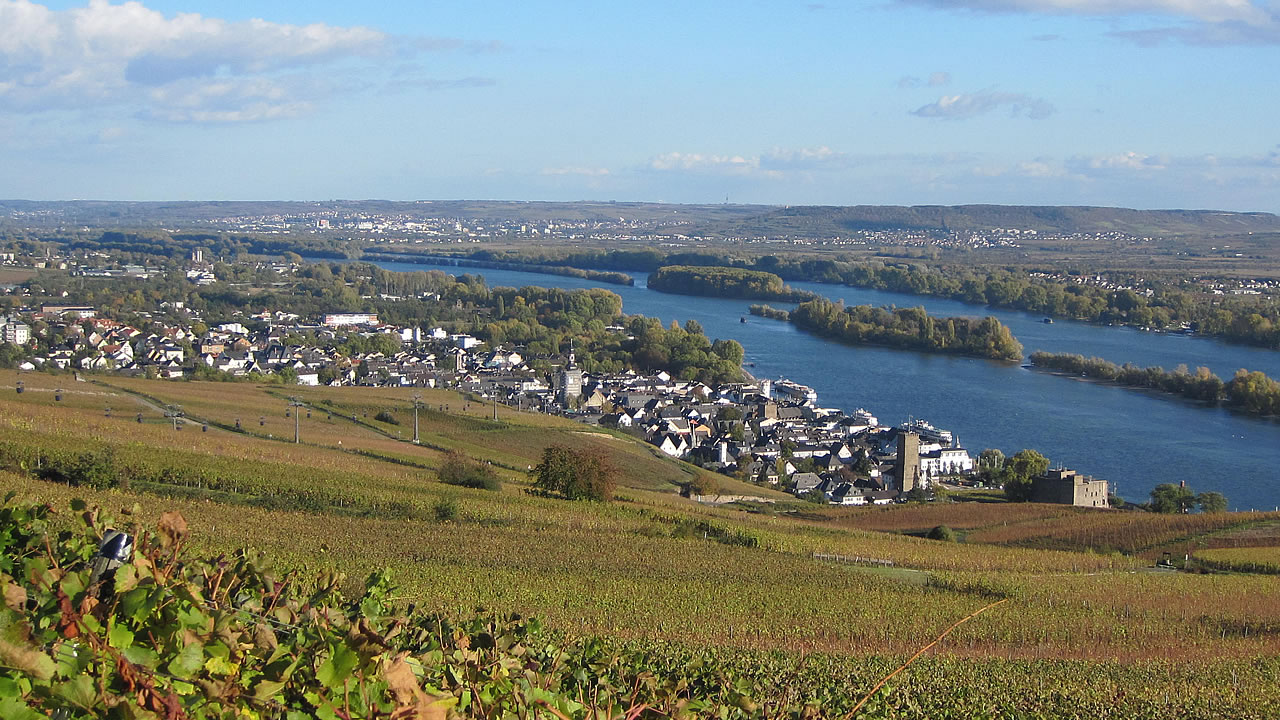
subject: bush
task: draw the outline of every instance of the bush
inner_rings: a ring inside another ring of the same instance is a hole
[[[501,490],[501,482],[492,466],[478,462],[457,451],[450,451],[446,456],[438,472],[438,479],[443,483],[456,486],[494,491]]]
[[[549,446],[544,450],[542,460],[533,470],[534,487],[542,492],[559,495],[567,499],[608,500],[612,498],[616,485],[616,469],[607,456],[597,451],[578,451],[559,444]]]
[[[952,529],[945,525],[940,525],[931,529],[926,536],[929,539],[947,542],[956,542],[957,538],[956,534]]]
[[[434,519],[438,522],[446,522],[454,520],[458,518],[460,514],[460,508],[456,499],[451,496],[443,496],[436,501],[432,507],[432,512]]]
[[[695,479],[687,483],[686,487],[688,495],[714,495],[719,494],[719,486],[715,478],[707,474],[699,474]]]
[[[389,410],[382,410],[375,415],[374,419],[380,422],[395,425],[399,425],[399,422]]]

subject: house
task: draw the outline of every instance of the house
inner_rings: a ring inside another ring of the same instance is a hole
[[[822,477],[815,473],[809,472],[795,473],[791,478],[793,485],[793,493],[797,495],[819,488],[823,481]]]
[[[325,315],[323,323],[327,326],[332,327],[337,327],[355,325],[378,325],[378,317],[376,313],[332,313]]]
[[[657,445],[662,452],[670,456],[679,458],[687,454],[689,447],[685,439],[679,435],[669,434],[665,434]]]

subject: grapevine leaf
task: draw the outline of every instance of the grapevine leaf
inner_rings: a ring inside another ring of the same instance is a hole
[[[183,516],[177,511],[169,511],[161,514],[157,527],[162,539],[162,545],[168,547],[186,538],[189,532],[187,523]]]
[[[338,644],[328,659],[322,663],[316,673],[316,678],[327,688],[334,689],[342,686],[345,680],[350,676],[358,661],[358,656],[343,644]]]
[[[253,687],[253,697],[258,700],[263,701],[268,700],[276,696],[282,691],[286,684],[285,682],[272,681],[268,680],[261,680]]]
[[[131,564],[123,564],[116,570],[114,578],[114,584],[115,592],[118,594],[130,591],[137,587],[138,583],[137,569]]]
[[[123,657],[132,663],[151,669],[155,669],[159,663],[159,658],[156,652],[150,649],[139,646],[132,646],[122,651]]]
[[[33,710],[20,700],[16,698],[4,698],[0,700],[0,716],[8,720],[46,720],[46,716]]]
[[[91,711],[96,703],[98,694],[91,677],[83,674],[59,685],[56,694],[60,697],[77,706]]]
[[[134,633],[122,624],[114,623],[108,633],[108,641],[111,646],[122,651],[132,647],[134,639]]]
[[[202,644],[197,642],[186,644],[182,649],[168,664],[168,672],[178,678],[188,679],[194,676],[204,665],[204,648]]]
[[[230,675],[236,672],[238,666],[224,657],[211,657],[204,663],[204,667],[212,674],[217,675]]]
[[[11,643],[4,639],[0,639],[0,665],[15,669],[26,673],[42,681],[47,681],[54,675],[55,665],[51,657],[35,648],[16,645]],[[0,717],[9,717],[0,713]]]
[[[23,612],[27,601],[27,592],[24,588],[16,584],[6,582],[4,588],[4,602],[7,607],[18,612]]]

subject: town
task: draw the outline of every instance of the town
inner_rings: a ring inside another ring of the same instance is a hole
[[[521,348],[487,344],[472,335],[382,323],[376,313],[327,313],[313,319],[275,310],[211,326],[179,302],[162,303],[167,317],[186,314],[187,323],[153,324],[148,331],[99,315],[95,307],[51,304],[20,308],[3,320],[3,342],[33,350],[16,365],[22,371],[102,372],[173,380],[235,378],[304,385],[449,388],[476,402],[555,414],[640,437],[666,455],[761,486],[780,488],[818,504],[877,505],[930,498],[958,485],[976,485],[980,460],[959,444],[952,433],[919,420],[884,426],[870,411],[822,408],[814,390],[785,379],[712,384],[676,380],[668,372],[585,373],[571,348],[532,367]],[[1039,477],[1033,493],[1039,501],[1107,507],[1107,483],[1057,469]],[[693,487],[688,491],[697,501],[715,504],[758,498],[720,494],[715,488]],[[369,350],[345,354],[337,349],[341,341],[359,337]],[[606,328],[611,333],[627,332],[622,325]]]

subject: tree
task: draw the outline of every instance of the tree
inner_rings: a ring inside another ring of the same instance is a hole
[[[556,494],[571,500],[582,499],[604,501],[611,499],[616,485],[616,470],[609,458],[599,451],[578,451],[563,445],[555,444],[544,449],[541,462],[533,469],[534,487],[546,493]]]
[[[1034,478],[1044,473],[1048,469],[1049,460],[1037,451],[1029,449],[1024,449],[1014,455],[1006,461],[998,476],[1002,481],[1006,496],[1009,500],[1017,502],[1027,502],[1030,498]]]
[[[998,449],[985,449],[978,455],[977,464],[980,469],[996,471],[1002,468],[1005,461],[1005,457],[1002,451]]]
[[[1214,513],[1225,512],[1227,509],[1227,499],[1223,494],[1212,491],[1201,493],[1196,496],[1196,502],[1199,506],[1201,512],[1206,513]]]
[[[470,458],[459,451],[454,450],[447,453],[437,473],[439,480],[443,483],[457,486],[495,491],[501,489],[501,482],[491,465],[483,464]]]
[[[1151,500],[1149,504],[1149,509],[1158,513],[1184,513],[1189,512],[1196,502],[1196,496],[1186,486],[1170,483],[1165,483],[1157,486],[1150,493]]]
[[[719,494],[719,486],[715,479],[709,474],[700,473],[691,481],[687,485],[688,491],[690,495],[715,495]]]

